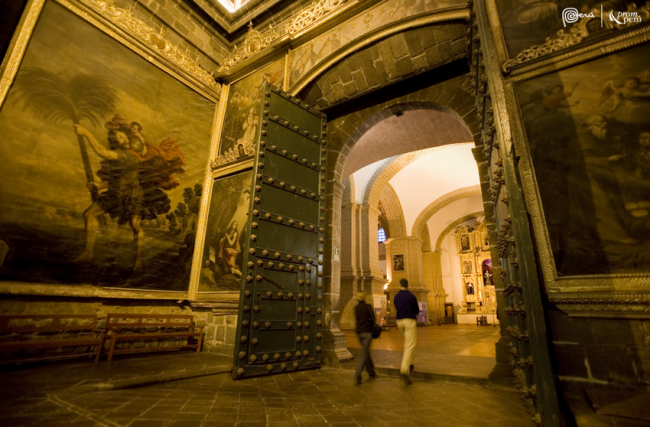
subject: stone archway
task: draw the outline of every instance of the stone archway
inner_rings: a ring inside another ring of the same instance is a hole
[[[380,197],[380,201],[384,209],[391,233],[391,237],[401,237],[406,236],[407,232],[402,207],[399,199],[395,191],[391,185],[387,184],[383,189]]]
[[[422,111],[437,114],[448,123],[454,123],[455,135],[437,133],[428,146],[414,147],[404,143],[400,150],[381,158],[398,155],[424,148],[458,142],[476,141],[479,134],[479,126],[469,80],[463,64],[457,73],[445,81],[395,98],[379,101],[370,106],[336,118],[328,123],[327,140],[326,220],[328,224],[324,265],[324,282],[325,286],[324,301],[326,323],[324,357],[327,363],[337,365],[339,361],[349,357],[345,344],[345,336],[339,330],[341,315],[341,274],[342,218],[341,211],[344,189],[343,172],[346,161],[363,136],[381,122],[393,116]],[[431,28],[432,33],[444,27],[448,43],[443,41],[444,46],[466,46],[466,41],[463,34],[466,24],[456,21],[436,24],[436,28]],[[333,77],[333,70],[341,71],[335,68],[346,61],[347,56],[314,78],[299,95],[308,103],[312,105],[320,103],[310,101],[309,88],[326,85],[325,80]],[[438,49],[440,60],[435,64],[443,65],[465,56],[461,49]],[[375,284],[383,290],[383,282]],[[367,155],[366,164],[373,163]],[[388,82],[379,86],[384,87],[392,83]],[[365,282],[372,282],[372,275]]]
[[[475,196],[482,196],[480,185],[470,187],[460,188],[452,192],[446,194],[435,200],[422,211],[415,221],[410,235],[421,237],[425,230],[427,222],[436,212],[455,201],[468,197]]]

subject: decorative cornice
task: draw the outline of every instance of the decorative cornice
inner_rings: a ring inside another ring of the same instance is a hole
[[[532,60],[563,50],[580,43],[590,35],[589,28],[589,23],[594,20],[601,19],[601,11],[598,9],[593,9],[589,18],[583,18],[566,33],[564,29],[557,32],[558,38],[547,38],[545,43],[541,45],[536,45],[524,50],[515,57],[504,62],[502,68],[504,73],[509,73],[512,68]],[[637,13],[640,20],[637,22],[631,22],[620,24],[612,21],[607,17],[615,11],[604,11],[602,17],[603,31],[610,30],[620,30],[629,28],[633,26],[640,25],[650,19],[650,5],[647,4],[638,9],[633,2],[626,12],[633,12]]]
[[[221,85],[216,82],[211,74],[204,69],[199,63],[188,56],[177,47],[163,37],[163,29],[159,32],[155,31],[141,20],[133,16],[129,10],[116,7],[113,0],[82,0],[105,18],[120,28],[143,42],[155,51],[203,83],[216,91],[218,97],[221,91]]]
[[[254,29],[251,22],[249,22],[249,30],[245,38],[244,43],[241,47],[237,48],[235,44],[233,51],[228,56],[218,70],[219,73],[227,73],[238,64],[256,55],[269,47],[271,43],[281,36],[270,26],[266,32],[262,33]]]
[[[571,317],[596,317],[636,319],[650,319],[650,293],[644,292],[605,292],[599,293],[593,292],[591,293],[549,294],[549,300],[560,309],[565,312]]]
[[[285,27],[285,32],[290,35],[294,35],[334,11],[338,9],[338,7],[347,2],[349,0],[320,0],[314,2],[307,8],[302,11],[295,17],[288,21]]]

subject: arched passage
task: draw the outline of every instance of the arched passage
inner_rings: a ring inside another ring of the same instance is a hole
[[[465,61],[453,61],[463,56],[464,52],[443,49],[438,64],[445,67],[444,78],[433,78],[431,86],[402,91],[401,96],[376,98],[367,97],[365,107],[346,114],[327,114],[335,117],[328,123],[327,138],[326,221],[328,225],[324,274],[325,291],[324,300],[327,306],[326,323],[328,327],[325,357],[339,360],[346,357],[345,341],[339,331],[342,307],[348,302],[342,296],[342,224],[342,204],[344,190],[349,197],[353,193],[343,185],[345,163],[351,155],[350,169],[355,164],[360,167],[394,155],[400,155],[420,149],[476,140],[479,133],[475,107]],[[410,144],[415,138],[399,137],[403,144],[395,144],[385,139],[382,143],[368,146],[373,156],[367,155],[364,162],[355,161],[354,149],[364,147],[362,138],[379,132],[382,127],[371,130],[382,122],[393,117],[411,120],[420,125],[402,131],[414,131],[428,138],[420,138],[416,145]],[[347,271],[356,271],[354,279],[351,275],[348,284],[373,292],[374,288],[383,289],[384,280],[376,269],[371,268],[370,257],[362,256],[356,267]],[[377,216],[377,206],[369,205],[354,206],[360,223],[368,223],[369,216]],[[329,69],[325,70],[306,85],[306,91],[317,86],[327,87],[326,80],[332,77],[330,72],[336,68],[336,63]],[[466,24],[457,21],[437,25],[450,25],[445,31],[455,40],[463,39],[459,29],[464,30]],[[299,96],[309,103],[309,94],[300,92]],[[376,235],[371,238],[367,232],[362,241],[376,240]],[[421,119],[424,114],[430,118],[427,123]],[[420,128],[422,125],[429,126],[429,130]],[[357,223],[352,217],[348,224]],[[355,188],[363,184],[355,182]],[[340,64],[348,59],[342,58]]]

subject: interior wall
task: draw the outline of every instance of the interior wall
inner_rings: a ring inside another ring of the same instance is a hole
[[[236,310],[216,312],[209,308],[194,307],[186,301],[118,299],[80,298],[33,296],[5,296],[0,301],[0,315],[68,314],[96,314],[99,320],[98,328],[102,328],[107,314],[114,313],[143,314],[155,315],[172,314],[192,315],[196,326],[203,329],[203,351],[222,355],[230,357],[234,355],[236,332],[237,315]],[[138,341],[131,343],[126,342],[121,345],[137,346],[142,344]]]
[[[456,248],[456,240],[454,235],[450,234],[445,238],[447,248],[446,252],[449,258],[449,266],[450,282],[452,301],[454,303],[454,307],[460,307],[463,300],[462,285],[460,260]]]

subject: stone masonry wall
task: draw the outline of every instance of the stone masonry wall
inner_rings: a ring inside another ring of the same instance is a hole
[[[106,315],[110,313],[141,314],[173,314],[192,315],[196,326],[204,328],[204,336],[203,351],[231,356],[234,350],[236,320],[238,315],[218,316],[213,316],[211,309],[195,308],[186,303],[179,304],[175,301],[116,299],[79,298],[36,297],[22,296],[4,296],[0,303],[0,315],[71,314],[95,314],[99,317],[98,328],[102,329],[105,325]],[[138,348],[148,346],[154,347],[160,344],[157,340],[150,341],[136,340],[118,343],[118,348]],[[165,340],[164,344],[170,345],[176,342],[184,342],[185,338]]]
[[[466,56],[467,43],[465,33],[465,24],[460,22],[447,22],[411,29],[391,36],[358,50],[330,68],[325,74],[314,81],[301,91],[300,97],[308,104],[325,108],[373,91]]]

